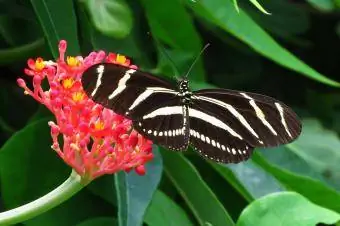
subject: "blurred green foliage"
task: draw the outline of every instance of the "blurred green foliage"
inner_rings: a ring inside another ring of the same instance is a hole
[[[169,0],[165,1],[147,0],[132,1],[126,0],[75,0],[0,0],[0,65],[1,69],[0,110],[0,155],[1,207],[2,211],[27,203],[45,194],[66,179],[70,170],[50,148],[51,142],[47,121],[53,117],[48,111],[26,96],[15,82],[18,77],[22,77],[27,58],[41,56],[45,59],[55,59],[58,55],[58,40],[65,39],[68,43],[68,55],[87,55],[90,51],[101,49],[127,55],[144,70],[163,76],[173,76],[174,72],[168,60],[159,51],[164,47],[183,75],[205,43],[211,44],[189,76],[194,89],[214,86],[262,93],[284,101],[298,112],[304,125],[301,137],[295,143],[272,149],[258,150],[249,161],[235,165],[222,165],[201,159],[191,151],[181,154],[155,148],[156,158],[148,167],[147,175],[143,177],[124,173],[99,178],[70,200],[52,210],[20,225],[108,225],[135,226],[143,223],[150,226],[169,225],[241,225],[267,226],[276,225],[315,225],[319,223],[334,224],[340,220],[340,122],[339,65],[340,37],[339,0],[309,0],[305,1],[289,0]]]

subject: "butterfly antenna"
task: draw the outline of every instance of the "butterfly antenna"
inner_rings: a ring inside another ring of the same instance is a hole
[[[163,47],[157,40],[156,42],[158,43],[159,49],[160,49],[163,56],[168,59],[171,64],[171,66],[172,68],[175,73],[175,77],[178,81],[179,74],[180,76],[179,71],[174,61],[173,61],[169,55]]]
[[[180,74],[178,69],[175,63],[171,58],[169,55],[157,39],[158,38],[154,38],[155,42],[157,43],[158,47],[159,48],[161,53],[163,56],[164,57],[168,59],[171,64],[171,66],[175,74],[174,78],[175,77],[178,81],[179,80],[179,76]],[[147,34],[151,37],[152,37],[150,32],[147,32]]]
[[[198,54],[189,68],[187,72],[184,77],[187,79],[189,74],[193,68],[194,64],[195,65],[199,58],[203,53],[210,45],[210,43],[207,43],[202,49],[199,54]]]

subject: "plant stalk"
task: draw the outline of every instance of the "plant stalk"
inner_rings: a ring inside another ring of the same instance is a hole
[[[57,206],[70,198],[82,189],[86,185],[78,174],[73,170],[68,179],[59,186],[52,191],[36,200],[22,206],[0,213],[0,225],[13,225],[30,219],[40,215],[49,210]]]

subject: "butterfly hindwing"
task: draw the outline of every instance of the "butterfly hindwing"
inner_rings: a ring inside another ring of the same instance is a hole
[[[157,106],[153,108],[140,118],[133,121],[134,127],[138,132],[152,140],[159,145],[174,151],[181,151],[186,150],[189,144],[189,131],[188,110],[187,106],[180,104],[180,99],[181,98],[177,97],[161,105]]]
[[[221,121],[218,116],[218,115],[198,103],[194,102],[190,107],[189,112],[190,134],[190,143],[199,154],[204,157],[215,161],[227,163],[236,163],[248,159],[253,151],[253,147],[249,144],[232,128],[225,122]]]

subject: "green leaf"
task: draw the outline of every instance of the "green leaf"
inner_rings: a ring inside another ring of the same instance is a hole
[[[340,8],[340,0],[333,0],[334,4],[337,8]]]
[[[280,45],[259,26],[244,12],[241,9],[239,14],[234,9],[231,0],[217,0],[213,1],[207,0],[201,0],[194,3],[187,1],[194,13],[230,33],[253,48],[257,52],[279,64],[290,69],[298,72],[314,80],[333,86],[340,87],[340,83],[332,80],[319,73],[307,65]]]
[[[1,49],[0,52],[0,65],[5,65],[16,61],[25,60],[33,55],[35,55],[38,51],[44,47],[45,42],[43,39],[39,39],[30,43],[23,45],[10,48],[6,49]]]
[[[31,5],[29,1],[20,2],[16,1],[9,1],[1,0],[0,2],[1,6],[0,11],[0,15],[8,16],[18,19],[31,20],[31,21],[35,19],[35,15],[34,14],[32,9],[31,11]]]
[[[323,206],[327,208],[335,211],[340,213],[340,193],[334,190],[311,178],[297,175],[286,170],[280,168],[271,164],[264,159],[259,152],[253,154],[252,160],[262,167],[266,171],[271,174],[283,185],[288,189],[299,193],[318,205]]]
[[[178,0],[167,1],[149,0],[144,0],[142,1],[151,31],[152,36],[168,45],[173,49],[177,51],[177,56],[171,58],[175,60],[183,53],[190,56],[185,62],[175,62],[177,67],[180,69],[180,73],[182,74],[186,73],[189,67],[202,48],[200,37],[195,28],[192,20],[186,10],[182,2]],[[196,77],[191,76],[192,80],[201,81],[204,79],[204,72],[202,63],[200,60],[195,66],[190,74]],[[168,59],[165,60],[169,63]]]
[[[141,46],[140,45],[137,34],[131,33],[124,39],[119,40],[117,39],[110,38],[101,34],[94,30],[92,30],[91,33],[91,42],[94,47],[96,50],[103,49],[108,52],[120,53],[128,57],[129,58],[133,59],[133,63],[139,65],[137,66],[143,65],[144,67],[150,65],[150,61],[149,61],[148,57],[146,57]]]
[[[166,175],[168,176],[183,198],[193,213],[200,225],[208,225],[221,226],[234,225],[233,221],[225,209],[216,196],[205,182],[204,182],[195,168],[181,153],[175,153],[165,150],[162,153]]]
[[[59,41],[63,39],[67,41],[68,45],[67,51],[69,55],[75,55],[80,54],[80,49],[78,44],[77,27],[77,21],[73,6],[73,2],[68,0],[51,1],[47,0],[31,0],[32,5],[42,27],[53,55],[57,59],[59,55],[58,46]]]
[[[96,217],[98,218],[94,218],[87,220],[86,220],[76,225],[77,226],[99,226],[97,225],[104,226],[113,226],[117,225],[117,221],[111,217]]]
[[[212,163],[210,163],[213,168],[227,181],[249,202],[253,201],[254,199],[254,198],[242,183],[234,174],[229,168],[220,164]]]
[[[284,187],[271,175],[267,172],[255,164],[252,159],[248,160],[248,161],[236,164],[225,164],[222,166],[229,168],[252,196],[252,197],[257,198],[261,197],[274,192],[283,191]]]
[[[118,221],[120,226],[135,226],[142,225],[144,216],[146,209],[150,203],[153,195],[156,190],[162,175],[162,161],[161,157],[157,148],[153,148],[154,159],[146,165],[146,175],[142,176],[138,175],[133,171],[127,173],[123,171],[115,174],[115,182],[117,194],[118,206]]]
[[[305,33],[309,30],[310,26],[310,17],[309,12],[304,9],[305,8],[298,7],[292,2],[284,0],[278,0],[274,1],[268,0],[263,0],[266,4],[267,8],[269,8],[274,14],[270,16],[258,13],[258,11],[252,7],[243,8],[251,18],[263,29],[267,31],[267,32],[276,36],[284,38],[287,41],[293,41],[292,44],[300,44],[300,46],[304,46],[308,45],[308,40],[304,39],[299,42],[295,42],[301,37],[297,36]]]
[[[237,1],[239,0],[233,0],[233,3],[235,8],[237,12],[239,12],[239,8],[238,3]]]
[[[14,10],[17,14],[18,5],[13,5],[13,9],[8,9],[13,11],[7,15],[0,14],[0,37],[2,37],[10,47],[14,47],[18,45],[24,45],[33,41],[42,38],[43,34],[39,24],[35,21],[35,17],[33,13],[31,14],[31,18],[18,18],[13,15]],[[21,12],[24,16],[25,12]],[[26,11],[30,11],[27,8]],[[30,15],[25,15],[28,17]],[[15,1],[11,1],[12,3]]]
[[[114,0],[116,1],[106,0],[99,1],[93,0],[87,0],[83,2],[86,4],[86,5],[91,18],[94,25],[97,30],[106,35],[111,37],[118,38],[125,38],[131,31],[133,23],[132,13],[129,7],[124,0]]]
[[[263,157],[272,164],[278,166],[283,169],[285,169],[296,174],[304,176],[310,177],[321,182],[327,186],[332,186],[335,188],[337,187],[331,183],[331,180],[327,180],[327,178],[317,172],[309,165],[302,159],[294,153],[290,151],[286,145],[281,146],[276,148],[264,149],[259,150]]]
[[[145,222],[150,226],[160,226],[158,225],[167,226],[178,226],[176,225],[185,226],[192,226],[193,224],[189,219],[187,215],[182,208],[173,201],[165,194],[161,191],[157,190],[154,195],[154,196],[145,216]]]
[[[314,119],[305,119],[303,122],[303,131],[299,138],[295,142],[281,147],[276,150],[263,150],[263,154],[269,159],[276,164],[296,173],[309,176],[319,180],[327,185],[331,185],[339,190],[340,190],[340,169],[339,165],[340,159],[340,155],[339,151],[340,147],[340,141],[338,135],[333,131],[323,128],[320,122]],[[274,152],[280,152],[275,155],[274,157]]]
[[[337,213],[322,207],[314,204],[304,197],[294,192],[283,192],[272,194],[259,199],[250,204],[242,213],[237,223],[237,226],[259,225],[263,226],[282,225],[307,226],[314,226],[320,223],[324,223],[328,225],[337,223],[340,219],[340,215]]]
[[[146,52],[146,45],[143,41],[147,35],[140,27],[134,26],[129,34],[123,39],[119,39],[106,36],[101,33],[90,25],[90,22],[88,16],[85,12],[83,5],[79,5],[78,10],[78,14],[81,19],[80,27],[82,27],[83,34],[85,41],[88,46],[87,51],[98,50],[104,50],[107,52],[112,52],[122,54],[126,56],[132,60],[133,64],[137,65],[143,69],[150,67],[151,64]],[[142,20],[141,12],[137,11],[134,11],[134,16],[136,20]]]
[[[200,156],[190,151],[190,154],[186,155],[187,158],[193,165],[196,168],[204,182],[208,185],[211,190],[215,195],[219,201],[224,207],[234,222],[238,219],[239,215],[244,208],[253,200],[247,201],[231,183],[227,180],[223,180],[222,175],[218,174],[212,166],[212,164],[218,165],[219,164],[208,160],[208,161]],[[230,171],[230,176],[234,174]],[[242,187],[241,183],[238,184]],[[177,195],[173,197],[179,197]]]
[[[252,4],[262,12],[265,14],[271,15],[270,14],[270,13],[263,8],[260,3],[256,0],[249,0]]]
[[[52,112],[43,105],[39,105],[37,109],[30,117],[27,123],[27,124],[32,123],[39,120],[44,119],[52,119],[53,117],[53,116]]]
[[[307,0],[311,5],[317,9],[324,11],[330,11],[335,9],[336,8],[333,0]]]
[[[58,156],[51,148],[51,144],[50,129],[48,125],[48,120],[44,119],[32,123],[13,135],[4,145],[0,151],[0,167],[1,191],[2,201],[6,209],[10,209],[24,204],[34,200],[48,193],[67,179],[71,170]],[[90,194],[85,188],[68,201],[63,203],[57,207],[39,216],[23,223],[26,225],[31,226],[47,225],[51,226],[66,225],[73,225],[88,218],[98,216],[109,216],[113,210],[112,206]]]
[[[308,119],[303,121],[303,132],[297,140],[291,144],[287,145],[287,148],[301,158],[306,162],[319,173],[323,173],[328,172],[340,179],[340,151],[339,153],[340,145],[340,140],[337,134],[333,131],[323,128],[320,122],[314,119]]]

